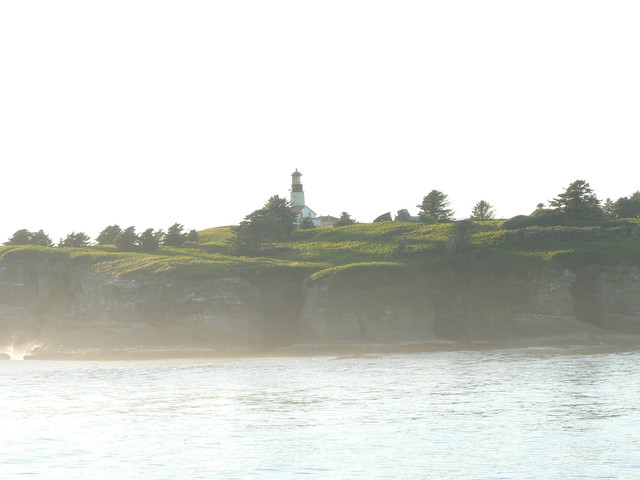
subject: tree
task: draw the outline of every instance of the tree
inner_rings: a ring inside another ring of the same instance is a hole
[[[21,229],[13,233],[12,237],[7,240],[3,245],[26,245],[30,244],[32,233],[26,229]]]
[[[30,244],[34,245],[45,246],[49,247],[53,246],[53,243],[49,236],[42,230],[40,230],[31,234]]]
[[[153,228],[149,228],[141,233],[138,238],[139,243],[141,251],[150,252],[158,250],[160,244],[164,235],[164,233],[160,230],[154,232]]]
[[[602,216],[602,211],[600,207],[600,202],[587,182],[583,180],[576,180],[567,187],[564,192],[559,194],[558,197],[549,202],[550,206],[555,208],[555,210],[560,212],[571,218],[582,220],[598,218]]]
[[[187,236],[187,240],[191,242],[198,242],[199,240],[199,236],[198,232],[194,229],[190,230]]]
[[[345,226],[355,224],[356,222],[355,220],[351,218],[350,214],[346,212],[342,212],[341,215],[337,221],[335,222],[334,226],[337,227]]]
[[[289,201],[276,195],[271,197],[263,207],[249,214],[245,218],[234,230],[234,235],[231,241],[234,248],[239,254],[254,255],[259,254],[265,244],[281,242],[291,239],[296,227],[297,213],[291,210]]]
[[[178,223],[174,223],[173,225],[169,227],[167,233],[164,237],[163,244],[167,246],[175,246],[177,247],[182,246],[187,239],[187,234],[183,232],[184,226]]]
[[[83,232],[77,232],[79,233],[71,232],[64,240],[60,238],[59,247],[71,247],[75,248],[86,247],[90,245],[90,237]]]
[[[290,239],[296,228],[297,213],[292,211],[290,203],[285,199],[275,195],[270,198],[263,209],[267,218],[271,220],[269,223],[270,229],[270,236],[273,241],[285,241]]]
[[[53,243],[48,235],[42,230],[37,231],[39,232],[31,232],[26,229],[20,229],[13,234],[11,238],[6,241],[3,245],[30,245],[49,246],[53,246]]]
[[[315,224],[311,218],[310,217],[306,217],[304,218],[303,218],[299,225],[300,230],[301,229],[310,229],[315,228]]]
[[[118,250],[128,252],[134,251],[138,249],[139,245],[139,239],[135,231],[135,226],[131,226],[121,232],[115,239],[114,243]]]
[[[419,205],[416,206],[421,209],[418,215],[426,221],[430,218],[426,216],[429,215],[437,222],[448,222],[452,220],[454,211],[446,207],[450,206],[446,195],[441,192],[433,189],[428,195],[423,198],[423,202]]]
[[[122,231],[118,225],[109,225],[97,236],[96,241],[99,245],[110,244],[114,244],[117,237]]]
[[[634,194],[629,197],[622,197],[617,200],[614,204],[613,210],[615,215],[620,218],[640,218],[640,191],[636,191]]]
[[[494,218],[495,212],[493,207],[487,201],[481,200],[473,207],[471,215],[472,220],[482,221],[491,220]]]
[[[602,206],[603,213],[607,216],[609,217],[613,217],[617,216],[617,212],[616,205],[610,198],[607,198],[604,202]]]

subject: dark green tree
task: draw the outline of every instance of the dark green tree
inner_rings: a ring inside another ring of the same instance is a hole
[[[299,228],[302,229],[310,229],[315,228],[315,224],[311,218],[309,217],[305,217],[300,221]]]
[[[245,255],[258,255],[266,244],[286,241],[291,238],[296,228],[297,213],[291,210],[289,201],[276,195],[269,198],[264,207],[249,214],[245,218],[234,230],[234,235],[231,243],[237,253]]]
[[[610,198],[608,198],[603,202],[602,209],[604,214],[609,217],[613,217],[617,216],[616,205]]]
[[[62,247],[71,247],[75,248],[86,247],[90,245],[90,237],[83,232],[77,232],[79,233],[72,232],[64,239],[60,239],[59,246]]]
[[[495,213],[493,206],[487,202],[482,200],[475,204],[472,210],[471,217],[469,217],[473,220],[482,221],[490,220],[494,219]]]
[[[49,247],[53,246],[53,243],[49,236],[42,230],[37,231],[31,234],[30,244],[34,245],[45,246]]]
[[[437,223],[452,221],[454,211],[448,208],[449,203],[446,195],[440,191],[432,190],[428,195],[423,198],[423,202],[416,207],[420,208],[419,216],[429,223],[430,217],[432,217]]]
[[[163,244],[167,246],[174,246],[178,247],[183,245],[187,239],[187,234],[183,232],[184,226],[178,223],[174,223],[173,225],[169,227],[165,236],[164,237]]]
[[[549,205],[557,211],[562,213],[571,218],[579,220],[587,220],[600,218],[603,214],[599,201],[587,182],[583,180],[576,180],[567,187],[565,191],[549,202]]]
[[[355,224],[356,222],[355,220],[351,218],[350,214],[346,212],[342,212],[341,215],[337,221],[335,222],[334,226],[337,227],[345,226]]]
[[[139,244],[142,251],[146,252],[150,252],[157,251],[159,247],[162,240],[164,234],[161,230],[155,231],[151,228],[148,228],[138,236]]]
[[[114,244],[117,237],[122,231],[118,225],[109,225],[97,236],[96,241],[99,245],[110,244]]]
[[[614,204],[614,208],[613,208],[615,216],[621,218],[640,218],[640,191],[638,191],[629,197],[622,197],[617,200]]]
[[[199,240],[199,235],[197,231],[198,230],[193,229],[191,230],[190,230],[187,236],[187,241],[194,242],[198,242]]]
[[[11,238],[4,242],[4,245],[30,245],[49,246],[53,246],[53,243],[48,235],[42,230],[37,231],[39,232],[31,232],[26,229],[20,229],[13,234]]]
[[[29,230],[25,229],[22,229],[15,231],[11,238],[9,238],[3,245],[26,245],[30,244],[31,240],[32,234]]]
[[[120,232],[115,239],[114,243],[119,251],[129,252],[138,250],[140,244],[138,236],[135,232],[135,226],[131,226]]]

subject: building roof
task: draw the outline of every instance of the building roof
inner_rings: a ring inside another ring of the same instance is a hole
[[[308,210],[315,215],[316,215],[314,211],[309,208],[308,206],[304,205],[302,206],[293,206],[289,208],[294,212],[299,213],[303,210],[306,209]]]
[[[301,176],[302,174],[296,169],[294,173],[293,172],[292,176]]]

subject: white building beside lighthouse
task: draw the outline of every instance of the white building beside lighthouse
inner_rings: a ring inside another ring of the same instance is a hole
[[[309,218],[313,221],[315,226],[320,226],[321,222],[314,211],[309,208],[305,203],[305,197],[301,178],[302,174],[296,170],[292,175],[291,195],[290,196],[291,210],[298,214],[297,221],[297,225],[305,218]]]

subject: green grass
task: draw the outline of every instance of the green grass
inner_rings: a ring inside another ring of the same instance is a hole
[[[38,262],[57,262],[68,261],[70,258],[69,253],[67,249],[28,245],[22,245],[18,246],[6,246],[0,247],[0,260],[18,260]]]
[[[360,274],[362,273],[369,274],[392,271],[398,271],[401,266],[400,262],[363,262],[359,263],[354,263],[332,267],[316,272],[309,277],[313,280],[316,280],[330,276],[340,272],[344,273],[344,272]]]
[[[254,276],[269,272],[287,272],[317,279],[337,273],[424,269],[446,265],[525,269],[546,263],[554,263],[570,267],[586,264],[640,264],[640,221],[631,221],[628,226],[594,227],[530,227],[512,230],[501,229],[502,221],[474,222],[468,249],[462,254],[450,255],[447,245],[454,228],[453,224],[422,224],[387,222],[372,224],[358,224],[342,227],[321,227],[297,232],[291,241],[268,246],[266,255],[259,257],[232,256],[231,240],[233,236],[232,227],[216,227],[199,232],[200,241],[181,248],[164,246],[152,254],[117,252],[114,246],[98,246],[83,248],[59,248],[28,246],[0,246],[0,259],[45,262],[66,262],[71,265],[90,266],[103,273],[138,278],[180,278],[205,279],[226,276]]]

